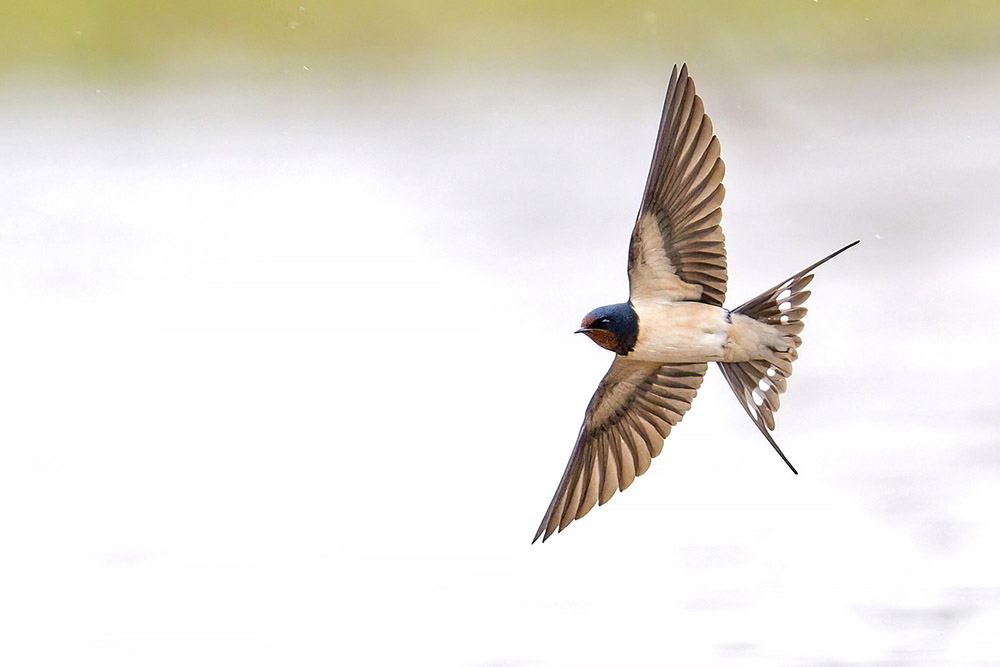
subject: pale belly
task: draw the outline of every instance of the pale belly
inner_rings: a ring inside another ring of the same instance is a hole
[[[636,360],[679,363],[717,361],[726,360],[726,346],[729,339],[731,325],[728,310],[700,302],[661,302],[633,302],[633,307],[639,319],[639,334],[634,349],[627,356]]]

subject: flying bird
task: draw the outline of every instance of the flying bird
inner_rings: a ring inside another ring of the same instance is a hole
[[[798,351],[812,270],[860,242],[852,242],[731,311],[723,306],[728,277],[724,237],[721,227],[724,165],[713,126],[685,66],[672,68],[648,178],[630,243],[628,258],[629,300],[598,308],[585,315],[578,331],[617,355],[592,398],[564,474],[533,540],[545,540],[631,484],[662,450],[665,437],[689,409],[711,361],[717,363],[744,410],[784,462],[797,474],[771,435],[780,394],[784,392]]]

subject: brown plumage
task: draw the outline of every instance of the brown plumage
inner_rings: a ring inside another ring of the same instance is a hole
[[[717,362],[744,409],[788,466],[794,470],[770,435],[774,415],[801,342],[802,320],[811,270],[857,243],[846,246],[731,312],[722,307],[728,280],[724,234],[721,229],[724,166],[719,142],[685,66],[672,70],[647,183],[632,234],[628,258],[630,301],[596,309],[585,317],[580,331],[617,355],[590,402],[570,459],[534,539],[543,541],[628,486],[648,469],[652,459],[662,451],[664,439],[689,409],[711,361]]]

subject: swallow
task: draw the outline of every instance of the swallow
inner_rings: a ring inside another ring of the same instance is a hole
[[[785,391],[799,345],[813,270],[858,243],[857,239],[732,310],[723,307],[728,277],[724,236],[721,228],[724,164],[713,126],[685,66],[672,68],[650,168],[628,251],[629,300],[588,312],[577,331],[616,355],[588,406],[568,464],[533,540],[546,539],[629,487],[662,451],[664,440],[689,409],[711,362],[716,362],[744,410],[786,465],[798,474],[771,435],[780,395]]]

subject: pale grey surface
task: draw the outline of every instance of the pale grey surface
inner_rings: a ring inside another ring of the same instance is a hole
[[[3,308],[0,443],[0,623],[10,664],[162,664],[675,665],[988,665],[1000,660],[1000,445],[997,389],[1000,100],[995,63],[905,71],[799,72],[732,78],[691,68],[720,137],[728,170],[724,223],[730,256],[732,306],[856,237],[863,244],[821,270],[814,284],[802,353],[778,417],[777,440],[803,474],[792,477],[747,419],[716,370],[646,477],[544,546],[528,546],[568,456],[585,405],[611,358],[572,331],[589,308],[625,298],[625,247],[643,184],[668,72],[497,73],[493,76],[275,89],[219,85],[121,90],[7,88],[0,152],[0,303]]]

